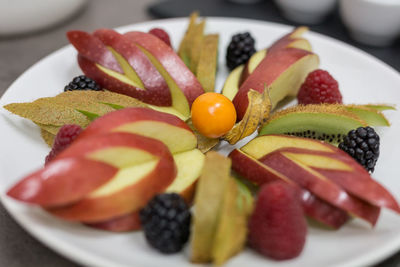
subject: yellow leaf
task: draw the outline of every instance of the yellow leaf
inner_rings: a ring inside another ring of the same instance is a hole
[[[215,139],[206,137],[198,132],[193,125],[191,119],[190,119],[186,122],[188,125],[193,131],[197,138],[197,147],[202,153],[206,153],[207,152],[220,143],[218,138]]]
[[[236,123],[234,127],[224,136],[223,135],[223,140],[225,140],[231,144],[236,144],[240,140],[252,134],[258,127],[261,124],[267,119],[270,113],[271,109],[271,103],[269,95],[269,88],[266,88],[262,94],[256,91],[251,89],[248,93],[248,97],[249,103],[245,114],[243,118],[240,122]]]

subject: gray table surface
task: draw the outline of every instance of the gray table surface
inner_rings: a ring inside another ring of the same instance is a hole
[[[71,19],[49,29],[32,34],[9,38],[0,37],[0,97],[11,84],[11,83],[29,67],[43,57],[67,44],[65,36],[66,31],[72,29],[79,29],[89,31],[102,27],[108,27],[110,28],[144,21],[152,19],[146,12],[147,5],[156,1],[152,0],[120,0],[116,1],[98,0],[89,0],[87,7]],[[31,266],[54,266],[61,267],[80,266],[57,254],[40,243],[32,237],[13,220],[0,203],[0,266],[14,267]],[[383,262],[377,265],[387,267],[400,267],[400,252]]]

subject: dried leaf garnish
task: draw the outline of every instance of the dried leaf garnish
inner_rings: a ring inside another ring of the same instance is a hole
[[[56,136],[52,134],[43,129],[41,129],[41,135],[43,139],[49,147],[52,147],[54,142],[55,137]]]
[[[42,129],[42,136],[46,143],[50,144],[57,133],[60,127],[66,124],[77,124],[84,128],[94,119],[114,110],[126,107],[147,107],[147,105],[140,101],[131,97],[107,91],[68,91],[60,94],[54,97],[50,97],[40,98],[30,103],[14,103],[4,106],[4,108],[17,115],[31,120]]]
[[[191,119],[190,119],[186,122],[188,125],[193,131],[196,136],[197,140],[197,147],[202,153],[206,153],[207,152],[220,143],[218,138],[215,139],[206,137],[198,132],[193,125]]]
[[[94,118],[115,110],[115,107],[146,107],[147,105],[131,97],[111,92],[95,91],[70,91],[68,92],[64,92],[54,97],[40,98],[31,103],[14,103],[3,106],[12,113],[31,120],[40,125],[61,126],[65,124],[77,124],[85,128],[90,122]],[[91,114],[91,116],[86,115]]]
[[[74,109],[70,107],[62,105],[50,103],[51,102],[45,102],[40,104],[34,103],[17,103],[9,104],[3,107],[11,112],[22,117],[32,120],[33,122],[42,124],[46,125],[61,126],[65,124],[77,124],[85,128],[90,122],[88,118]]]
[[[233,127],[222,139],[225,140],[231,144],[236,144],[240,140],[250,135],[257,129],[259,125],[266,121],[270,113],[271,109],[271,103],[269,95],[269,88],[265,88],[262,94],[256,91],[251,89],[248,93],[248,97],[249,103],[245,114],[242,120]]]
[[[53,135],[56,135],[61,127],[61,126],[45,125],[46,124],[35,123],[43,130],[44,130]]]

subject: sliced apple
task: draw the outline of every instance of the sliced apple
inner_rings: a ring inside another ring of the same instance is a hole
[[[122,216],[142,208],[154,195],[163,191],[173,180],[176,174],[176,169],[171,155],[171,158],[164,157],[144,163],[121,169],[112,179],[76,203],[68,206],[47,210],[54,215],[67,220],[86,222],[99,222]]]
[[[167,188],[164,192],[174,192],[180,194],[186,201],[186,202],[190,203],[193,197],[196,182],[201,173],[204,163],[204,155],[201,151],[197,149],[191,150],[179,153],[173,155],[174,160],[177,167],[177,175],[175,179]]]
[[[78,58],[78,62],[85,75],[96,81],[101,87],[106,88],[111,91],[127,95],[138,99],[149,104],[161,106],[170,106],[172,102],[169,89],[165,81],[146,56],[133,44],[122,35],[112,30],[100,29],[93,35],[79,31],[71,31],[67,33],[69,40],[79,52]]]
[[[177,167],[177,175],[173,182],[166,188],[164,192],[174,192],[179,194],[184,198],[187,203],[191,203],[194,193],[197,180],[200,175],[204,162],[204,154],[195,149],[173,155],[175,163]],[[88,226],[105,230],[116,232],[131,231],[140,229],[139,211],[134,211],[132,213],[116,218],[101,222],[88,224]]]
[[[270,52],[276,50],[287,48],[296,48],[308,51],[312,51],[311,45],[307,40],[300,37],[309,29],[306,27],[298,27],[292,32],[284,36],[278,40],[267,49],[261,50],[252,55],[245,65],[243,65],[241,71],[236,70],[231,72],[226,81],[223,88],[222,93],[228,95],[232,97],[231,101],[243,83],[253,72],[266,56],[268,51]]]
[[[168,149],[163,143],[155,139],[130,133],[110,132],[93,136],[75,141],[72,145],[55,158],[55,160],[63,159],[64,157],[89,158],[118,167],[118,172],[109,180],[94,190],[90,192],[77,202],[66,206],[50,209],[48,211],[57,216],[67,220],[87,222],[99,222],[122,216],[137,210],[145,205],[150,198],[155,194],[161,192],[166,189],[176,176],[176,167],[174,163],[173,158]]]
[[[119,73],[123,75],[123,70],[115,58],[112,54],[107,48],[99,39],[88,33],[81,31],[67,31],[67,37],[70,43],[78,50],[79,54],[89,60],[89,61],[96,62],[102,66],[109,69]]]
[[[241,148],[241,150],[257,159],[259,159],[277,150],[286,151],[285,156],[293,160],[297,160],[299,164],[303,164],[322,175],[325,179],[329,179],[348,192],[376,206],[389,208],[397,212],[400,211],[399,205],[391,194],[387,190],[374,180],[370,176],[355,160],[339,148],[323,142],[315,140],[290,136],[280,135],[263,135],[256,138]]]
[[[273,88],[269,91],[272,104],[272,107],[275,107],[277,103],[285,97],[296,95],[301,84],[304,80],[308,73],[317,68],[319,64],[319,59],[317,55],[305,50],[294,48],[287,48],[283,49],[277,50],[273,52],[270,51],[253,72],[243,83],[240,88],[233,101],[237,111],[239,120],[243,117],[248,105],[247,93],[251,88],[259,92],[263,92],[264,88],[267,87]]]
[[[172,95],[173,106],[175,107],[174,93],[181,92],[185,95],[188,104],[189,109],[192,103],[199,95],[204,93],[204,91],[197,79],[175,52],[172,49],[159,39],[153,35],[141,32],[129,32],[124,34],[141,49],[146,55],[165,79],[171,91]],[[179,105],[181,113],[186,114],[186,108],[184,103],[176,103],[178,108]]]
[[[232,101],[239,89],[240,79],[242,71],[243,72],[245,65],[243,64],[237,67],[233,70],[232,70],[225,81],[224,86],[223,84],[222,94]]]
[[[298,149],[283,149],[279,151],[286,157],[294,161],[299,162],[311,168],[345,189],[348,192],[376,206],[388,208],[400,213],[400,207],[392,195],[381,185],[371,178],[368,172],[354,160],[345,153],[339,149],[333,153],[325,153],[312,151],[296,148]],[[338,158],[336,154],[342,154]]]
[[[104,163],[88,159],[66,157],[59,160],[54,160],[42,169],[27,176],[11,188],[7,193],[7,195],[17,200],[46,207],[51,207],[65,205],[77,201],[82,198],[87,194],[106,183],[117,173],[118,169],[114,167]]]
[[[250,57],[250,58],[247,62],[244,67],[244,69],[240,76],[238,87],[242,86],[241,85],[256,68],[266,56],[267,52],[267,49],[263,49],[263,50],[258,51]]]
[[[296,29],[291,33],[281,38],[266,50],[262,50],[254,54],[246,64],[241,72],[237,70],[228,77],[229,81],[224,84],[223,93],[230,96],[234,95],[233,101],[238,113],[238,120],[242,119],[248,105],[247,92],[251,89],[255,90],[261,93],[265,88],[271,88],[270,93],[270,98],[274,108],[278,102],[287,96],[291,96],[296,95],[299,88],[308,73],[317,68],[319,64],[319,60],[318,56],[311,52],[311,44],[305,39],[299,37],[308,29],[305,27],[301,27]]]
[[[85,158],[106,163],[119,169],[143,163],[165,157],[170,157],[170,153],[167,147],[158,140],[140,135],[123,132],[109,132],[82,139],[76,139],[73,144],[56,156],[55,160],[66,158],[76,157],[77,158]]]
[[[258,185],[260,185],[278,180],[282,180],[294,186],[298,186],[289,179],[289,178],[275,170],[263,164],[253,157],[240,150],[236,149],[229,154],[229,156],[232,160],[232,169],[243,177]],[[300,187],[299,188],[302,193],[302,204],[305,211],[306,215],[313,219],[331,227],[335,229],[339,228],[348,221],[349,217],[346,212],[324,201],[317,197],[309,191]]]
[[[112,112],[111,112],[95,120],[82,132],[77,140],[108,132],[127,132],[134,133],[154,138],[160,140],[165,143],[172,153],[176,153],[194,149],[197,144],[197,140],[191,129],[181,120],[175,116],[145,108],[127,108]]]
[[[136,83],[132,80],[128,78],[125,74],[112,70],[94,62],[79,54],[77,59],[80,67],[84,74],[97,82],[102,88],[106,88],[111,91],[129,96],[136,98],[140,98],[144,101],[148,101],[150,97],[148,97],[148,92],[142,89],[139,89],[140,85]],[[165,104],[169,101],[161,100],[157,103]]]
[[[269,48],[270,52],[271,51],[287,48],[290,47],[294,47],[311,51],[311,46],[309,42],[306,39],[302,38],[303,34],[304,34],[309,31],[308,27],[303,26],[295,28],[292,32],[291,32],[285,35],[281,38],[274,42]]]
[[[292,161],[278,151],[263,156],[259,161],[270,168],[275,170],[283,174],[301,187],[306,189],[327,202],[352,214],[369,222],[374,226],[379,216],[380,210],[379,208],[358,199],[349,194],[342,188],[322,175],[301,162]]]
[[[327,152],[333,152],[335,148],[332,146],[328,146],[321,141],[311,139],[299,138],[293,136],[279,135],[262,135],[255,138],[240,149],[247,154],[252,156],[257,159],[261,158],[263,156],[281,148],[285,148],[289,147],[294,148],[306,148],[312,150]]]
[[[95,228],[108,231],[115,232],[125,232],[139,230],[141,227],[139,215],[139,212],[133,212],[116,218],[112,218],[112,219],[100,222],[92,223],[86,223],[86,225]]]
[[[138,93],[138,97],[132,96],[147,103],[159,106],[170,106],[172,102],[169,88],[165,80],[146,56],[138,47],[121,34],[111,29],[98,29],[92,34],[101,40],[113,54],[121,66],[126,76],[132,80],[135,84],[139,85]]]

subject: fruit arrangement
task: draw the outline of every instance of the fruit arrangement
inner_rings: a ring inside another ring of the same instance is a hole
[[[231,71],[220,93],[215,93],[219,34],[205,34],[206,19],[200,20],[194,12],[177,51],[172,46],[168,33],[159,27],[146,32],[133,31],[122,34],[110,29],[99,29],[91,33],[70,30],[66,35],[77,51],[77,63],[84,74],[72,79],[59,95],[37,99],[29,103],[10,103],[3,108],[35,123],[40,129],[44,141],[52,148],[44,161],[44,167],[24,177],[7,191],[8,196],[22,202],[39,206],[55,217],[94,228],[115,232],[142,230],[149,246],[165,254],[180,252],[188,243],[191,262],[221,265],[248,246],[270,259],[283,260],[298,257],[306,244],[309,218],[333,229],[344,227],[354,216],[375,227],[382,207],[400,214],[400,207],[394,196],[370,176],[379,162],[380,138],[373,127],[390,127],[389,121],[382,112],[395,109],[392,105],[344,104],[338,81],[326,70],[319,69],[319,57],[314,53],[308,40],[302,37],[308,28],[300,27],[284,36],[265,49],[255,51],[255,40],[249,32],[235,34],[226,48],[226,64]],[[241,147],[232,147],[228,157],[214,151],[221,142],[234,144],[255,132],[259,134]],[[287,97],[297,98],[297,105],[283,109],[277,104]]]

